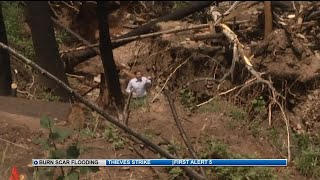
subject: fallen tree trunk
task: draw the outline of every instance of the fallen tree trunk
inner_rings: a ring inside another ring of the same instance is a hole
[[[201,25],[196,25],[179,28],[169,30],[165,31],[156,32],[152,33],[144,34],[136,36],[132,36],[127,38],[117,39],[112,41],[113,45],[115,43],[119,43],[128,41],[140,40],[145,38],[149,38],[163,35],[164,34],[178,33],[179,32],[191,30],[198,29],[208,28],[211,26],[208,24],[199,24]],[[84,50],[90,48],[98,47],[101,44],[97,43],[89,46],[85,46],[67,50],[68,51],[63,51],[59,53],[67,53],[71,52]]]
[[[156,144],[151,141],[147,138],[135,131],[119,121],[119,120],[100,108],[95,104],[83,98],[80,94],[76,92],[65,83],[61,81],[57,78],[48,72],[43,69],[35,63],[29,59],[26,58],[12,49],[6,45],[2,43],[0,43],[0,47],[4,49],[9,51],[10,53],[29,66],[38,71],[44,76],[56,82],[58,86],[59,86],[64,89],[68,92],[76,99],[80,102],[84,104],[94,111],[95,111],[103,117],[108,121],[123,130],[127,133],[136,138],[145,144],[153,149],[161,155],[169,159],[175,159],[176,157],[166,151]],[[189,167],[181,167],[189,176],[190,177],[196,179],[206,179],[206,178],[202,176],[195,171]]]
[[[190,6],[182,8],[181,8],[170,14],[161,17],[155,20],[149,22],[133,30],[126,34],[121,36],[117,39],[127,38],[132,36],[136,36],[148,33],[156,23],[172,20],[172,21],[181,19],[201,10],[206,7],[210,6],[214,1],[200,1],[198,2],[193,2]],[[84,62],[89,59],[97,55],[98,54],[94,51],[90,50],[85,50],[81,52],[83,53],[71,53],[64,57],[69,59],[71,65],[76,65],[83,62]],[[114,49],[121,46],[133,41],[135,40],[130,39],[126,41],[124,41],[112,43],[112,48]]]
[[[178,10],[172,13],[159,18],[155,20],[151,21],[132,31],[124,35],[119,37],[119,39],[122,38],[126,38],[128,37],[140,35],[148,33],[154,25],[160,22],[163,22],[171,20],[172,21],[178,20],[188,16],[196,12],[201,10],[206,7],[210,6],[214,1],[198,1],[200,2],[195,2],[190,5],[190,6],[178,9]],[[125,41],[117,43],[113,43],[112,47],[115,48],[119,47],[128,43],[132,41],[133,40],[127,40],[129,41]]]

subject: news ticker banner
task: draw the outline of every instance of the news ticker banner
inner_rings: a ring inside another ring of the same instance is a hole
[[[66,166],[100,166],[98,167],[107,166],[271,166],[275,167],[282,166],[287,166],[287,159],[33,159],[31,164],[35,167]]]

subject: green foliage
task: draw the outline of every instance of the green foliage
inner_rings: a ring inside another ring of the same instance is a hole
[[[104,134],[103,132],[103,136],[108,142],[112,143],[113,148],[117,150],[119,149],[123,149],[124,147],[125,142],[124,141],[120,135],[117,128],[112,125],[111,125],[106,128]]]
[[[237,120],[244,120],[246,116],[246,112],[242,109],[234,106],[231,106],[229,111],[229,115],[232,119]]]
[[[40,122],[41,127],[47,129],[51,129],[49,128],[53,127],[54,121],[53,123],[53,119],[46,116],[42,116],[44,117],[41,117]]]
[[[146,129],[144,133],[144,136],[148,138],[150,140],[152,140],[154,137],[154,132],[150,129]]]
[[[293,134],[293,141],[295,145],[296,143],[296,147],[294,150],[295,157],[294,159],[294,163],[299,172],[303,175],[309,178],[316,179],[320,179],[320,150],[319,146],[313,146],[313,145],[308,135],[298,134]]]
[[[206,104],[203,105],[198,108],[198,111],[201,112],[215,112],[213,113],[220,112],[226,112],[232,119],[237,120],[244,120],[246,116],[246,114],[245,110],[244,110],[226,102],[224,102],[217,98],[218,99],[214,99]]]
[[[80,174],[85,174],[89,172],[95,172],[99,171],[99,167],[79,167],[80,171]]]
[[[64,30],[60,30],[62,31],[57,31],[55,34],[56,40],[58,44],[62,44],[68,40],[68,33]]]
[[[293,140],[294,142],[297,146],[297,153],[307,149],[311,146],[311,142],[308,136],[308,135],[305,134],[301,134],[293,133]]]
[[[222,108],[223,102],[219,101],[221,100],[215,99],[210,102],[199,107],[198,110],[200,112],[220,112],[224,109]]]
[[[229,158],[230,153],[227,150],[227,146],[224,144],[219,143],[214,141],[211,139],[207,139],[205,145],[206,143],[205,149],[200,153],[201,158],[208,159],[228,158]]]
[[[319,179],[320,177],[320,160],[319,162],[320,156],[320,150],[318,149],[310,149],[312,148],[304,150],[303,150],[299,156],[294,160],[294,162],[297,168],[301,174],[307,177],[315,179]]]
[[[75,159],[79,157],[80,155],[80,150],[77,145],[73,145],[69,146],[66,152],[67,154],[66,153],[67,158],[71,159]]]
[[[267,133],[268,137],[277,148],[281,149],[283,145],[282,146],[282,141],[283,139],[279,136],[281,136],[280,131],[281,129],[278,127],[271,127],[270,130],[269,128]]]
[[[63,143],[69,137],[76,132],[69,129],[55,127],[53,119],[45,116],[40,119],[41,128],[42,127],[49,130],[49,135],[47,139],[42,138],[35,141],[35,143],[40,144],[44,150],[49,151],[49,159],[77,159],[82,151],[82,149],[78,145],[78,140],[70,145],[63,146],[59,149],[58,143]],[[58,179],[69,180],[75,180],[79,179],[80,175],[76,170],[76,168],[71,168],[71,170],[65,174],[61,174]],[[41,169],[38,173],[38,171],[34,172],[34,177],[38,177],[40,174],[44,175],[48,177],[53,177],[54,174],[57,167],[47,168]],[[97,171],[97,168],[93,168],[81,168],[79,173],[83,174],[89,172],[93,172]]]
[[[34,142],[34,143],[39,145],[45,150],[50,150],[51,147],[52,149],[52,144],[47,142],[47,140],[46,139],[38,138],[40,139],[36,139]]]
[[[172,11],[176,11],[174,10],[179,9],[187,6],[189,4],[185,1],[173,1],[173,6]]]
[[[180,101],[185,108],[190,111],[194,108],[196,102],[196,98],[194,97],[194,93],[191,91],[187,89],[182,89],[180,92]]]
[[[272,173],[269,168],[259,167],[217,167],[215,168],[211,168],[207,171],[212,175],[217,178],[215,179],[224,180],[240,180],[244,179],[255,180],[274,180],[278,179],[276,175],[272,174]]]
[[[56,135],[56,139],[55,140],[59,141],[63,141],[67,138],[73,133],[72,130],[65,128],[59,128],[53,127],[52,130],[53,130],[52,133],[53,131]]]
[[[34,179],[41,179],[38,177],[43,176],[49,177],[47,178],[49,179],[53,179],[52,176],[53,178],[54,174],[56,168],[54,167],[44,167],[38,170],[34,171]]]
[[[44,89],[40,89],[39,93],[36,94],[39,99],[48,101],[52,102],[61,100],[60,99],[60,97],[59,96],[55,96],[52,92],[46,92],[46,90]]]
[[[50,159],[64,159],[66,156],[66,151],[61,149],[52,149],[50,152]]]
[[[89,137],[95,137],[95,134],[90,128],[86,127],[88,128],[82,129],[80,131],[80,136],[84,138]]]
[[[254,167],[215,167],[213,168],[207,168],[207,174],[212,176],[211,178],[224,180],[245,179],[258,179],[256,180],[265,179],[277,179],[277,178],[272,172],[270,168]],[[235,154],[230,152],[225,144],[220,143],[210,138],[206,140],[206,146],[202,152],[201,153],[201,158],[210,159],[229,159],[233,158],[237,159],[244,158],[250,158],[248,157],[243,157],[245,156]],[[250,157],[253,158],[255,157]]]
[[[33,44],[31,39],[28,35],[28,33],[25,28],[26,23],[24,22],[25,20],[24,13],[25,15],[25,10],[24,8],[19,1],[3,1],[2,4],[3,13],[6,30],[8,41],[13,43],[22,53],[25,56],[30,59],[34,59],[34,53]]]
[[[279,130],[275,127],[273,127],[269,130],[270,134],[269,132],[269,137],[274,140],[278,139],[280,135],[280,134]]]
[[[179,167],[175,167],[171,168],[169,172],[170,176],[170,179],[172,180],[181,179],[184,173],[182,169]]]
[[[64,177],[64,180],[78,180],[79,178],[79,173],[75,171],[71,171],[73,172],[69,172],[67,175],[67,176]]]
[[[164,149],[165,148],[170,154],[176,154],[177,150],[179,152],[181,149],[181,144],[180,142],[173,139],[172,139],[169,144],[165,145]]]
[[[169,173],[170,177],[171,180],[184,179],[185,174],[183,170],[179,167],[165,167],[166,171]],[[165,145],[164,148],[166,150],[171,154],[175,154],[181,150],[181,146],[180,142],[173,139],[171,139],[169,144]],[[160,156],[160,158],[165,158],[161,156]]]
[[[258,137],[261,133],[262,129],[261,125],[261,121],[260,119],[256,117],[254,120],[252,120],[248,127],[251,133],[254,137]]]
[[[251,102],[253,106],[255,112],[259,112],[265,109],[266,102],[265,101],[263,97],[261,96],[258,97],[252,100],[252,102]]]
[[[130,102],[129,109],[133,109],[132,110],[141,108],[146,107],[147,103],[146,105],[147,101],[146,103],[147,99],[144,97],[142,98],[132,98]]]
[[[85,113],[86,119],[89,119],[94,125],[90,127],[86,127],[85,129],[81,129],[79,133],[79,135],[83,138],[96,138],[98,134],[97,133],[96,131],[99,124],[99,117],[96,117],[91,114],[93,113],[86,113],[88,111],[85,111]]]

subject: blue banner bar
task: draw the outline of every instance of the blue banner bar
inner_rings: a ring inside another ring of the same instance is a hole
[[[106,166],[172,166],[172,160],[170,159],[110,159],[106,160]]]
[[[100,167],[105,166],[275,166],[273,167],[280,166],[287,166],[287,159],[32,159],[32,165],[36,167],[40,167],[42,166],[46,167],[71,166],[96,166]]]
[[[287,166],[287,159],[108,159],[110,160],[106,160],[106,166]]]

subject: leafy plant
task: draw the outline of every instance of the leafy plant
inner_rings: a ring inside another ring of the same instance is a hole
[[[76,133],[71,130],[66,128],[61,128],[55,127],[53,119],[44,115],[40,120],[41,127],[47,129],[49,132],[49,136],[45,139],[42,138],[37,140],[36,143],[40,145],[43,149],[49,152],[49,159],[77,159],[80,155],[81,150],[78,144],[78,140],[70,145],[69,144],[64,148],[60,148],[59,143],[62,143],[74,133]],[[71,179],[69,180],[79,179],[80,175],[78,171],[73,167],[67,172],[63,171],[63,167],[60,167],[61,173],[58,179],[62,179],[64,180]],[[48,177],[52,177],[55,174],[57,167],[52,167],[48,168],[45,168],[38,172],[38,171],[34,172],[35,179],[41,175],[44,175]],[[97,171],[97,168],[87,168],[85,172],[93,171]],[[85,171],[82,167],[82,172],[80,169],[80,173]]]
[[[144,133],[144,136],[151,140],[154,138],[154,132],[150,129],[146,129]]]
[[[170,177],[171,180],[181,179],[185,179],[185,174],[180,167],[165,167],[166,171],[169,173]],[[164,148],[165,149],[171,154],[175,154],[181,150],[181,146],[180,142],[176,141],[177,140],[171,139],[169,144],[165,145]],[[160,156],[159,158],[165,158],[161,156]]]
[[[310,149],[312,148],[304,150],[301,153],[294,161],[295,164],[300,173],[305,176],[311,178],[319,179],[320,177],[320,153],[319,149]]]
[[[173,5],[172,11],[174,11],[174,10],[182,8],[187,6],[189,4],[185,1],[175,1],[174,0]]]
[[[308,136],[309,135],[304,134],[300,134],[294,133],[293,136],[294,143],[297,145],[297,150],[298,152],[302,152],[302,151],[307,149],[311,146],[311,142]]]
[[[180,92],[180,100],[182,104],[187,110],[191,111],[194,107],[196,102],[196,98],[194,97],[194,93],[191,91],[187,89],[182,89]]]
[[[320,149],[318,146],[314,146],[313,143],[308,136],[309,135],[301,134],[293,134],[293,140],[296,145],[295,152],[294,150],[295,154],[294,164],[301,174],[309,178],[319,179],[320,177]]]
[[[245,116],[246,116],[246,112],[240,108],[233,106],[230,108],[229,115],[230,117],[235,120],[244,120]]]
[[[223,102],[222,102],[217,99],[215,99],[210,102],[199,107],[198,111],[201,112],[221,112],[223,110],[222,105],[223,107]]]
[[[273,174],[269,168],[253,167],[255,168],[249,167],[217,167],[211,168],[211,167],[206,169],[207,173],[207,174],[213,176],[210,178],[215,179],[227,180],[242,179],[277,179],[277,177]],[[202,150],[201,154],[201,158],[210,159],[229,159],[236,158],[234,159],[246,158],[250,158],[244,156],[235,154],[230,152],[225,144],[223,144],[214,140],[210,138],[207,138],[206,143],[206,147]],[[250,157],[253,158],[255,157]]]
[[[129,107],[131,109],[137,109],[143,107],[147,106],[146,105],[146,99],[144,98],[135,98],[131,100]]]
[[[173,180],[180,179],[182,178],[184,173],[182,169],[179,167],[174,167],[172,168],[171,168],[169,172],[170,176],[170,179]]]
[[[264,109],[265,109],[266,102],[265,101],[263,97],[261,96],[258,97],[252,100],[252,102],[253,108],[255,112],[259,112],[263,110]]]
[[[38,98],[37,96],[37,98],[51,102],[58,101],[60,100],[60,97],[59,96],[55,96],[52,92],[46,92],[46,90],[42,89],[41,88],[39,93],[37,93]]]
[[[113,148],[117,150],[119,149],[123,149],[124,147],[125,142],[124,141],[120,135],[117,128],[116,129],[113,125],[109,125],[111,126],[108,126],[103,134],[103,136],[108,142],[112,143]]]
[[[64,30],[60,30],[62,31],[56,31],[55,35],[57,43],[59,44],[63,44],[68,38],[68,35],[66,31]]]
[[[80,136],[83,137],[95,137],[95,134],[93,130],[88,127],[84,129],[81,129],[80,132]]]

